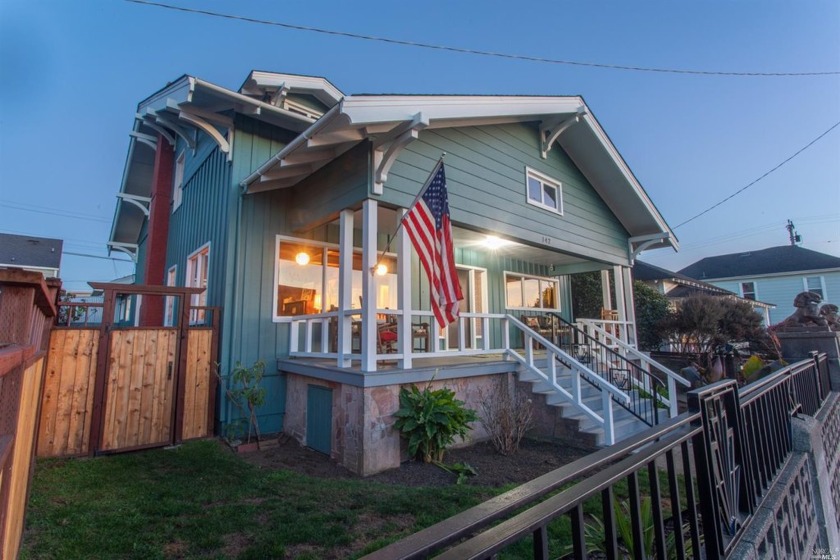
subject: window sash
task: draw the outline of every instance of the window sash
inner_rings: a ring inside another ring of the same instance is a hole
[[[549,310],[554,311],[559,310],[559,282],[555,279],[516,273],[505,273],[505,290],[506,294],[505,307],[509,309],[534,310]]]
[[[526,169],[526,175],[527,199],[528,203],[558,213],[562,214],[563,210],[562,201],[562,187],[560,182],[540,174],[530,169]]]

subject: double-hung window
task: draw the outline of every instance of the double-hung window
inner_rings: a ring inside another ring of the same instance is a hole
[[[559,214],[563,214],[562,189],[561,182],[526,167],[527,199],[528,203]]]
[[[204,291],[191,297],[191,305],[194,307],[204,307],[207,303],[207,296],[209,269],[209,265],[210,245],[207,243],[188,257],[186,265],[186,287],[204,288]],[[193,324],[199,324],[204,322],[206,313],[204,309],[191,310],[190,322]]]
[[[819,276],[804,277],[804,285],[805,291],[816,292],[825,302],[826,298],[823,282],[823,278]]]
[[[756,292],[756,287],[754,282],[741,282],[741,291],[743,299],[755,300],[757,299]]]

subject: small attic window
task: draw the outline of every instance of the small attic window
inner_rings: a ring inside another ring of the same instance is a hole
[[[563,215],[562,186],[560,182],[547,176],[541,174],[529,168],[526,168],[526,181],[527,201],[528,203],[559,214]]]

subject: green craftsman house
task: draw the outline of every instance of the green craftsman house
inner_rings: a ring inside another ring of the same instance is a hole
[[[550,435],[565,431],[608,445],[658,418],[657,409],[676,414],[676,386],[685,382],[636,351],[631,268],[640,251],[678,246],[670,229],[581,96],[347,95],[324,78],[253,71],[239,89],[229,89],[186,75],[139,102],[109,244],[137,261],[137,283],[207,288],[193,303],[221,308],[219,362],[223,373],[239,363],[267,362],[267,403],[260,408],[261,428],[267,433],[283,431],[359,473],[368,474],[397,466],[405,456],[392,424],[400,386],[431,381],[454,388],[460,398],[474,404],[506,381],[510,390],[534,390],[546,411],[534,428]],[[438,328],[429,305],[429,285],[416,253],[397,224],[444,153],[457,269],[464,297],[458,322]],[[600,317],[572,317],[570,275],[601,270],[604,307]],[[236,411],[219,394],[216,429],[231,422]],[[653,384],[663,385],[661,402],[645,413],[639,395],[654,393]],[[161,312],[169,320],[174,314],[169,302]],[[476,425],[473,439],[487,435]]]

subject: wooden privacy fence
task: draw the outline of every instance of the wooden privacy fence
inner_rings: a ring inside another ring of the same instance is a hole
[[[50,340],[40,418],[37,453],[39,457],[80,456],[164,446],[212,435],[214,417],[216,384],[215,368],[219,319],[219,308],[191,306],[191,297],[203,289],[92,283],[93,288],[104,291],[103,303],[63,304],[60,313],[62,326],[54,328]],[[91,322],[91,316],[99,319],[98,323]]]
[[[31,478],[39,405],[47,342],[52,321],[56,313],[53,303],[60,285],[57,281],[46,284],[41,274],[15,269],[0,269],[0,558],[16,559],[19,550],[23,528],[24,516]]]

